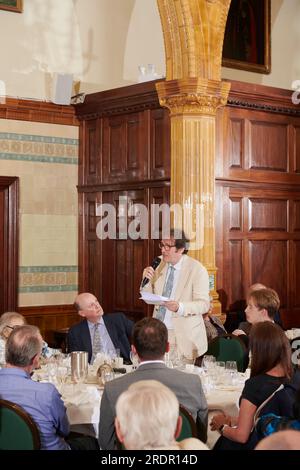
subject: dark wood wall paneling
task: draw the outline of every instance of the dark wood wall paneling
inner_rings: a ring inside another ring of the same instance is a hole
[[[233,83],[228,106],[218,113],[216,195],[216,238],[218,275],[217,284],[220,288],[221,298],[224,309],[233,311],[240,306],[249,285],[260,282],[275,289],[279,294],[281,301],[281,311],[285,327],[300,326],[298,290],[300,272],[297,261],[299,251],[300,189],[299,161],[300,157],[299,137],[300,109],[292,104],[290,92],[267,87]]]
[[[232,82],[228,106],[217,114],[216,192],[216,259],[218,270],[217,284],[224,311],[233,310],[242,305],[247,287],[254,282],[261,282],[279,291],[285,326],[299,326],[300,295],[297,290],[300,273],[299,263],[300,191],[300,109],[292,104],[290,92],[269,87]],[[142,268],[150,262],[158,252],[157,240],[99,240],[96,236],[96,225],[100,218],[96,213],[95,203],[110,202],[116,206],[120,195],[127,195],[131,202],[142,201],[149,207],[152,202],[160,203],[169,201],[170,155],[170,124],[168,112],[159,106],[154,82],[150,82],[87,96],[85,103],[76,107],[81,126],[81,164],[79,193],[80,207],[80,290],[92,290],[98,295],[106,310],[122,310],[137,318],[151,312],[138,299],[138,289]]]
[[[0,316],[3,312],[11,310],[14,311],[17,307],[18,275],[18,253],[19,249],[18,226],[18,194],[19,182],[17,177],[8,177],[0,176]]]
[[[50,346],[57,347],[59,346],[55,337],[55,333],[67,328],[79,321],[78,315],[72,305],[52,305],[48,306],[40,306],[20,307],[18,311],[26,318],[27,324],[30,324],[38,326],[44,339]]]
[[[99,298],[105,311],[122,311],[133,318],[138,319],[151,312],[139,299],[139,287],[143,269],[159,253],[158,242],[147,239],[133,240],[126,235],[128,227],[134,221],[134,215],[128,215],[128,208],[134,204],[143,204],[149,209],[152,202],[160,203],[169,201],[170,156],[170,123],[167,111],[160,108],[156,91],[152,82],[87,96],[84,104],[77,106],[77,115],[81,123],[81,142],[79,187],[80,215],[80,268],[79,283],[81,292],[87,290],[95,293]],[[101,240],[96,235],[97,223],[101,220],[100,211],[100,204],[111,204],[119,214],[119,197],[127,198],[127,220],[118,217],[116,238]],[[122,233],[122,224],[126,225]]]
[[[0,178],[0,298],[0,314],[9,310],[16,310],[26,316],[28,323],[39,326],[43,335],[51,345],[54,341],[54,330],[65,328],[76,322],[79,318],[71,305],[32,307],[24,307],[18,308],[17,298],[18,294],[18,255],[19,243],[18,222],[19,218],[18,197],[18,178],[4,177],[3,174]],[[4,103],[0,102],[0,118],[27,121],[77,126],[79,125],[73,106],[62,106],[44,102],[7,98]]]

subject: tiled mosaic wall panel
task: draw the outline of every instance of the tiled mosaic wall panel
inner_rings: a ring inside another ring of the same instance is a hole
[[[78,277],[77,257],[78,247],[77,233],[78,221],[77,211],[78,149],[78,127],[8,120],[0,119],[0,174],[4,176],[18,176],[20,180],[20,217],[19,306],[72,304],[77,291]]]

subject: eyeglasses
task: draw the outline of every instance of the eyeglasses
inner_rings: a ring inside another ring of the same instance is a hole
[[[165,244],[161,242],[159,244],[159,248],[162,249],[164,248],[167,252],[168,251],[173,247],[176,247],[176,245],[173,245]]]
[[[17,327],[21,325],[9,326],[11,325],[5,325],[5,327],[10,329],[13,330]]]

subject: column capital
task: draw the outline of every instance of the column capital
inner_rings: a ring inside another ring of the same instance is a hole
[[[167,107],[170,111],[171,116],[180,115],[206,115],[215,116],[218,107],[226,105],[230,89],[230,83],[226,82],[206,79],[198,77],[175,80],[171,80],[158,82],[156,86],[161,107]]]

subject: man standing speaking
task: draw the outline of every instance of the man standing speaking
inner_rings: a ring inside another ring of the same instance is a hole
[[[156,269],[151,266],[146,267],[143,272],[142,290],[167,297],[169,300],[155,306],[153,316],[164,322],[168,330],[169,340],[171,349],[176,345],[179,354],[183,355],[186,362],[190,363],[194,362],[195,358],[204,354],[207,350],[207,341],[206,332],[202,315],[208,311],[210,306],[209,293],[209,278],[206,268],[198,261],[187,255],[189,245],[189,241],[182,230],[170,229],[170,239],[162,239],[159,245],[161,250],[161,261]],[[145,279],[150,280],[146,286]]]

